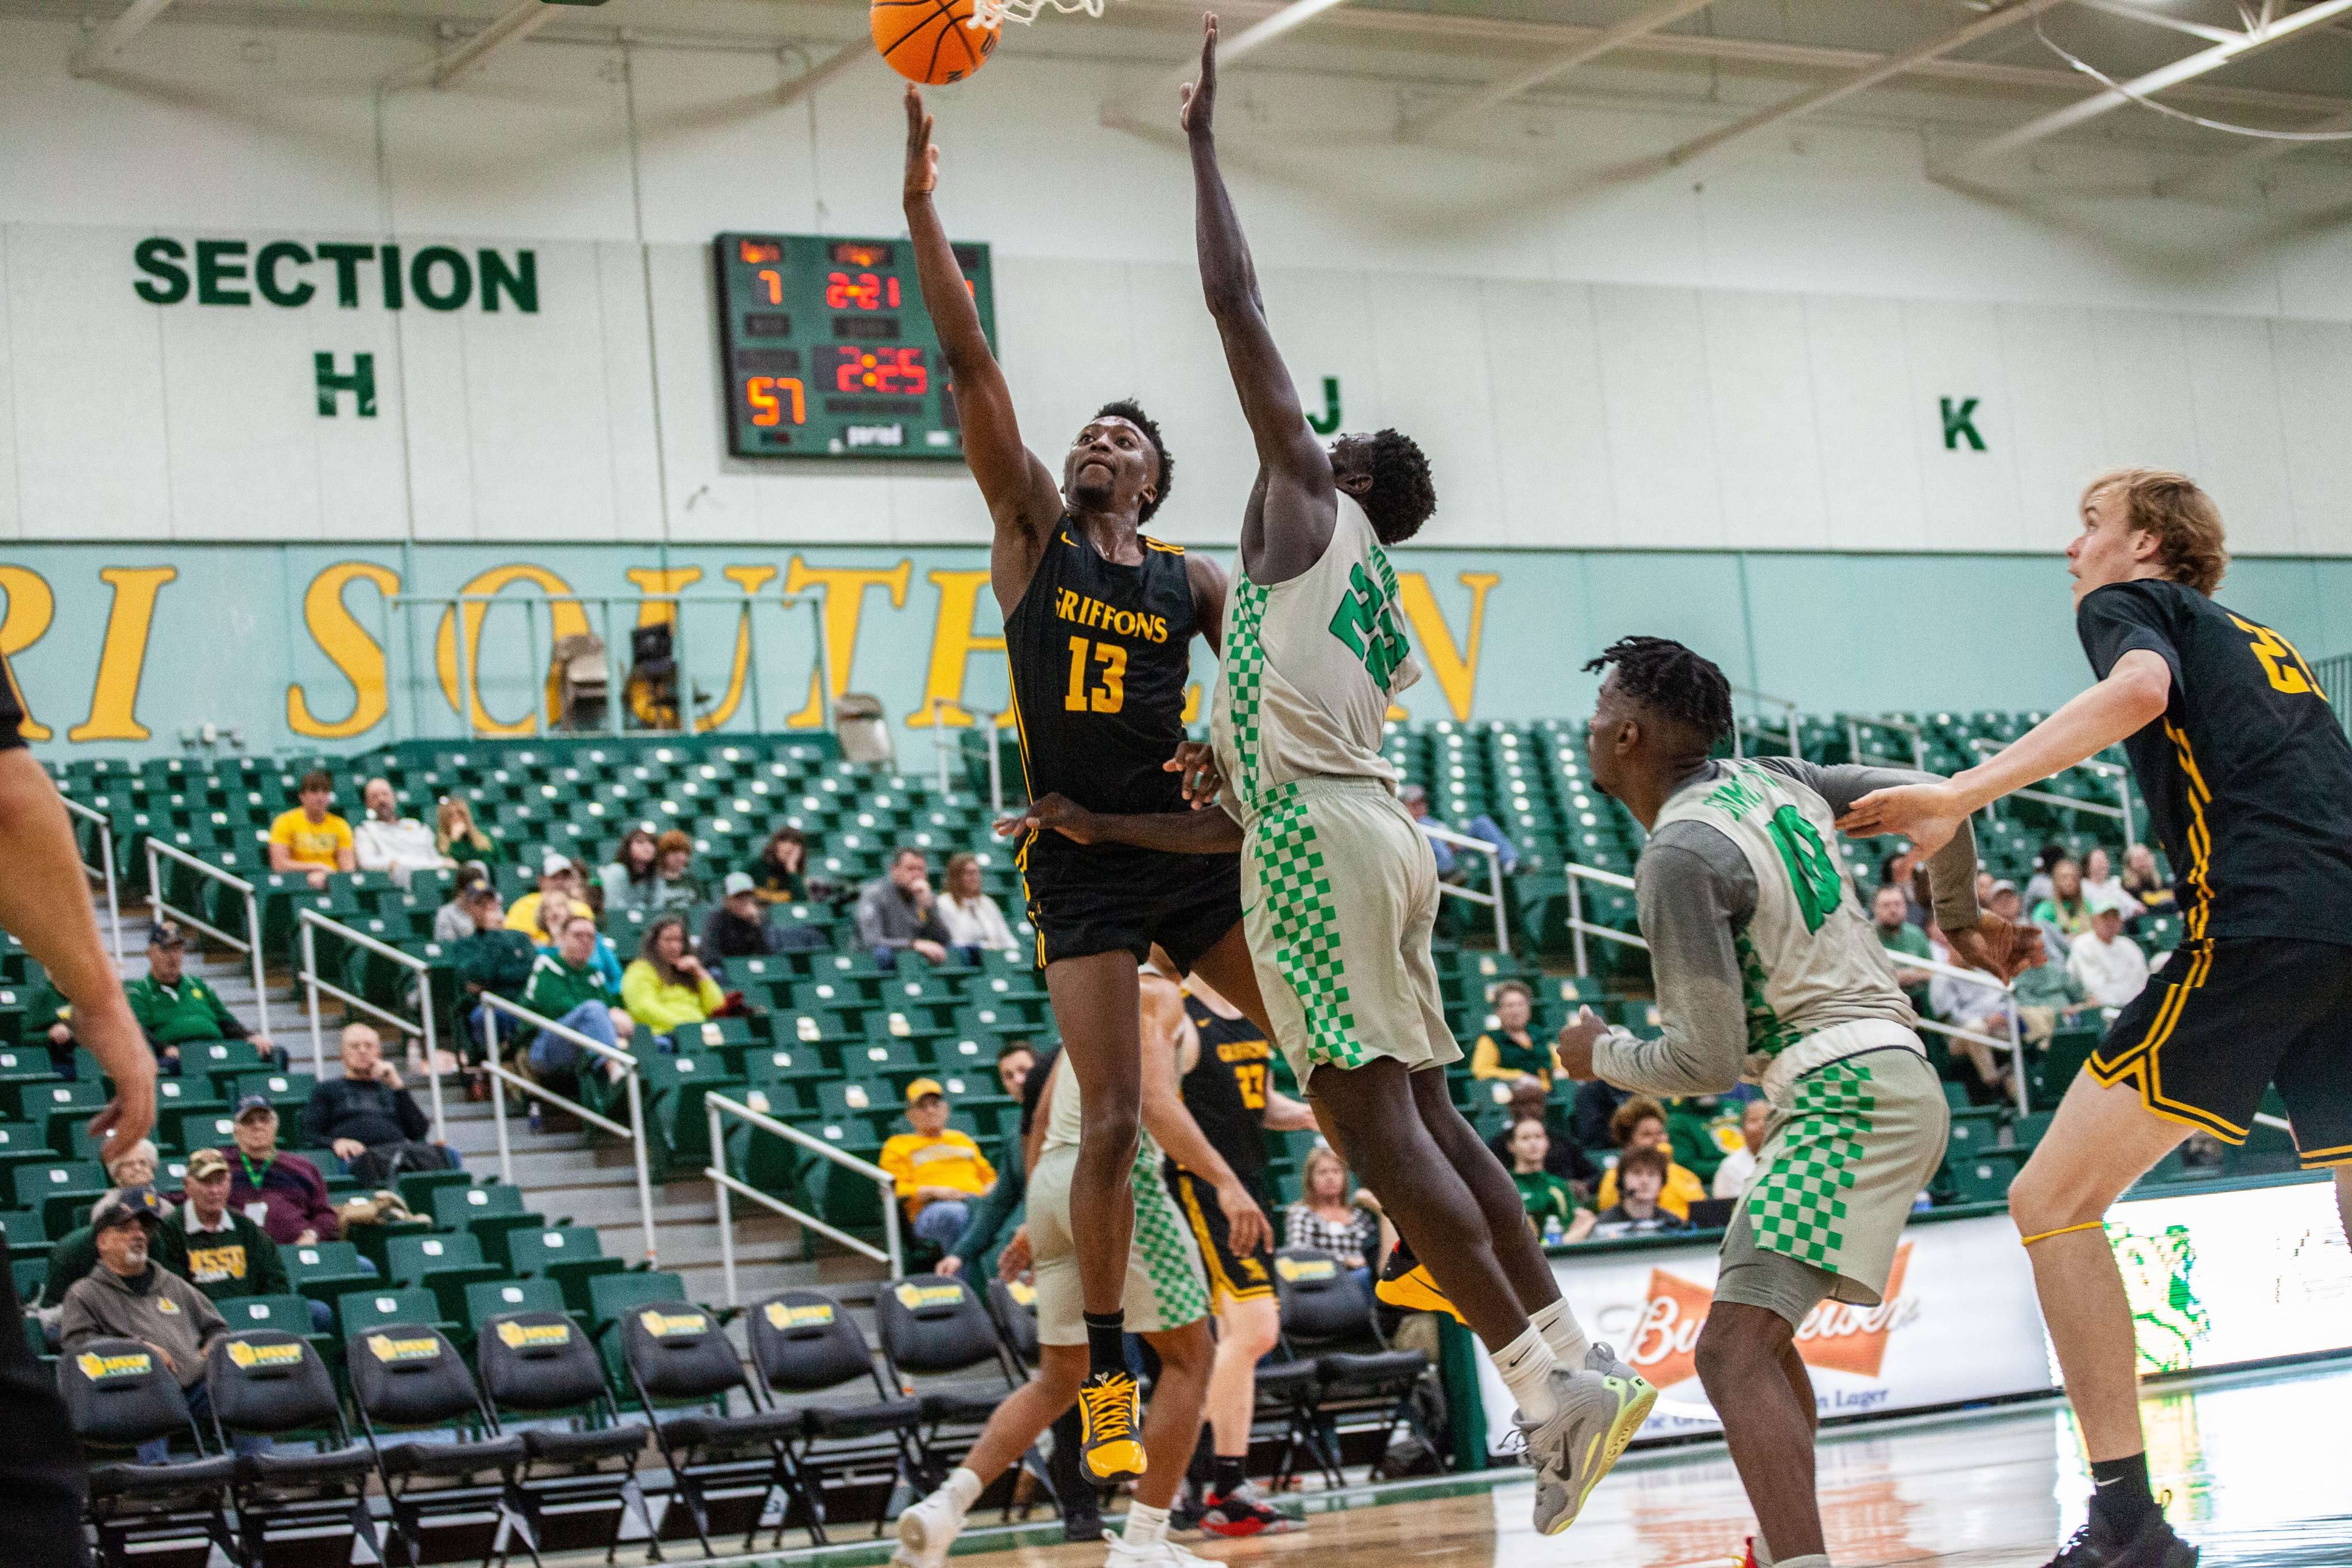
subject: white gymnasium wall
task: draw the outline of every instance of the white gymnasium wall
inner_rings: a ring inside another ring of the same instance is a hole
[[[1554,106],[1501,116],[1491,137],[1430,149],[1393,141],[1398,89],[1359,78],[1236,71],[1227,87],[1223,149],[1279,335],[1303,385],[1340,378],[1349,424],[1407,427],[1433,451],[1444,502],[1431,541],[1457,546],[2012,551],[2052,548],[2086,474],[2125,461],[2187,466],[2221,497],[2242,554],[2352,554],[2352,169],[2323,159],[2277,164],[2274,191],[2208,202],[2154,200],[2133,143],[2048,150],[2056,174],[2101,183],[2096,200],[1991,202],[1927,180],[1928,138],[1858,120],[1807,126],[1696,171],[1592,187],[1578,172],[1660,147],[1712,120],[1668,109]],[[902,464],[761,465],[725,455],[707,245],[721,228],[894,235],[901,126],[893,78],[867,64],[788,109],[772,102],[784,68],[765,55],[533,45],[511,48],[457,92],[375,90],[424,51],[398,40],[164,24],[142,40],[125,76],[81,82],[64,69],[75,28],[10,20],[0,29],[0,537],[23,539],[976,543],[986,523],[961,471]],[[1162,528],[1176,538],[1229,539],[1248,454],[1192,272],[1189,171],[1174,136],[1103,128],[1097,104],[1142,79],[1137,69],[1024,55],[1017,37],[975,81],[937,95],[951,231],[995,246],[1003,351],[1033,444],[1050,453],[1102,397],[1137,391],[1160,413],[1184,465]],[[133,247],[154,235],[530,248],[541,274],[538,313],[359,308],[148,305],[134,295]],[[319,417],[310,356],[375,356],[378,417]],[[1987,451],[1947,450],[1940,399],[1972,399]]]

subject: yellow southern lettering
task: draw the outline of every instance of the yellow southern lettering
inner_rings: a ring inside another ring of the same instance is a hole
[[[1464,643],[1455,644],[1423,572],[1405,572],[1399,575],[1400,599],[1425,662],[1457,721],[1467,720],[1471,713],[1483,635],[1484,611],[1487,594],[1499,581],[1499,573],[1463,572],[1456,580],[1472,593],[1472,603]],[[1392,708],[1391,716],[1404,717],[1402,711]]]
[[[781,1330],[800,1326],[828,1324],[835,1321],[835,1311],[830,1303],[790,1305],[781,1301],[771,1301],[764,1307],[764,1314],[772,1326]]]
[[[972,653],[1006,651],[1004,635],[981,635],[973,630],[982,588],[990,580],[987,569],[971,570],[932,570],[926,576],[939,590],[940,598],[921,707],[904,720],[908,728],[929,727],[936,722],[950,727],[969,727],[973,718],[961,706]],[[1056,602],[1065,606],[1076,596],[1069,590],[1062,590]],[[1013,721],[1009,713],[998,717],[998,727],[1010,727]]]
[[[88,1380],[96,1381],[113,1376],[143,1375],[152,1369],[152,1358],[144,1352],[106,1356],[85,1352],[75,1359],[77,1367]]]
[[[178,577],[176,567],[145,568],[105,568],[99,574],[114,591],[88,718],[67,732],[69,741],[149,739],[151,732],[137,721],[134,710],[161,587]]]
[[[789,597],[820,586],[824,591],[823,616],[826,653],[833,673],[832,695],[836,697],[849,689],[858,630],[866,591],[877,586],[887,590],[892,609],[903,609],[914,563],[906,558],[892,569],[814,568],[796,556],[788,564],[783,591]],[[824,723],[824,696],[819,688],[823,667],[812,674],[808,705],[786,719],[787,728],[814,728]]]
[[[387,596],[400,591],[400,575],[386,567],[365,561],[344,561],[320,571],[306,590],[303,603],[304,624],[320,649],[353,687],[354,698],[351,711],[341,720],[323,720],[313,713],[301,683],[289,684],[286,696],[287,724],[294,734],[314,738],[346,738],[362,734],[383,721],[389,709],[389,694],[383,649],[364,629],[344,602],[345,591],[353,581],[365,580]]]
[[[462,604],[466,659],[461,685],[458,653],[458,621],[455,611],[443,612],[436,638],[436,666],[442,688],[454,711],[468,715],[472,732],[487,736],[520,736],[538,733],[541,717],[536,710],[510,724],[490,716],[480,700],[481,633],[489,606],[482,601]],[[516,582],[532,584],[555,599],[550,607],[549,628],[551,640],[592,631],[585,612],[567,582],[548,569],[530,563],[516,563],[490,569],[467,582],[459,591],[462,597],[495,595]]]
[[[36,643],[53,623],[55,604],[54,593],[45,580],[30,569],[0,565],[0,593],[5,593],[6,603],[5,619],[0,619],[0,654],[11,660]],[[28,715],[18,729],[26,741],[47,741],[53,736],[49,728],[32,720],[20,686],[16,694],[21,709]]]
[[[677,627],[678,605],[667,596],[677,594],[702,580],[701,568],[631,568],[624,574],[643,594],[635,624],[640,627],[666,624]],[[697,732],[707,732],[726,724],[740,707],[747,689],[751,655],[751,637],[747,617],[739,614],[728,688],[711,710],[694,720]],[[721,575],[741,587],[748,600],[754,597],[778,572],[772,566],[733,566],[723,569]],[[550,712],[555,712],[560,695],[554,678],[551,676],[547,699]]]

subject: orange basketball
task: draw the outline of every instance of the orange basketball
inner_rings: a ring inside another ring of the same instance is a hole
[[[873,0],[870,16],[871,34],[877,48],[892,68],[915,82],[936,86],[955,83],[975,73],[987,60],[999,42],[1000,28],[976,29],[967,26],[974,12],[973,0]]]

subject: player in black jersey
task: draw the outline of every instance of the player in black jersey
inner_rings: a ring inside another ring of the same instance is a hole
[[[2266,1088],[2277,1088],[2305,1168],[2335,1167],[2337,1201],[2352,1231],[2352,748],[2305,660],[2283,636],[2211,600],[2227,562],[2221,517],[2206,493],[2179,474],[2126,469],[2095,479],[2081,499],[2082,531],[2069,547],[2079,635],[2099,683],[1984,764],[1944,782],[1877,792],[1858,801],[1839,826],[1851,833],[1908,833],[1925,852],[1941,845],[1969,812],[2121,742],[2175,878],[2185,939],[2141,995],[2120,1012],[2009,1194],[2097,1484],[2089,1521],[2052,1568],[2188,1568],[2197,1552],[2171,1531],[2150,1489],[2138,1411],[2132,1311],[2100,1218],[2120,1193],[2195,1129],[2242,1143]]]
[[[923,292],[950,368],[967,461],[992,517],[992,583],[1003,616],[1026,787],[1032,800],[1055,793],[1107,813],[1184,811],[1189,778],[1179,762],[1192,635],[1214,641],[1223,620],[1226,580],[1216,565],[1139,533],[1168,494],[1171,465],[1156,425],[1132,402],[1110,402],[1078,432],[1057,475],[1024,445],[1007,385],[991,350],[931,199],[939,160],[920,92],[909,87],[903,198]],[[1139,1124],[1139,966],[1157,941],[1184,974],[1197,970],[1246,1012],[1265,1016],[1241,923],[1237,859],[1078,844],[1057,833],[1030,833],[1018,854],[1056,1021],[1080,1088],[1086,1120],[1071,1187],[1092,1371],[1080,1401],[1087,1469],[1106,1484],[1141,1474],[1138,1385],[1126,1368],[1121,1300],[1134,1220],[1131,1183]],[[1219,1195],[1228,1219],[1248,1230],[1264,1220],[1239,1189]]]
[[[1251,1248],[1237,1248],[1215,1197],[1214,1184],[1171,1158],[1166,1161],[1166,1178],[1201,1248],[1217,1321],[1217,1346],[1204,1408],[1213,1469],[1198,1476],[1201,1527],[1219,1536],[1238,1537],[1295,1529],[1295,1521],[1255,1499],[1244,1474],[1255,1406],[1255,1366],[1278,1339],[1280,1313],[1272,1279],[1274,1239],[1268,1236]],[[1271,1087],[1274,1049],[1266,1032],[1197,976],[1188,982],[1185,1007],[1198,1043],[1180,1047],[1181,1092],[1185,1106],[1214,1149],[1271,1214],[1264,1179],[1268,1162],[1263,1132],[1314,1130],[1312,1108]]]

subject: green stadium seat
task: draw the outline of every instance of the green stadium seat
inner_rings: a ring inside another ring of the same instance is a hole
[[[552,1280],[504,1280],[467,1285],[465,1294],[466,1312],[460,1322],[469,1340],[488,1319],[515,1312],[563,1312],[567,1310],[561,1289]]]
[[[432,1292],[439,1305],[439,1317],[452,1322],[465,1319],[466,1290],[476,1284],[507,1278],[507,1270],[486,1260],[479,1239],[466,1231],[401,1236],[386,1240],[384,1269],[394,1287],[421,1287]]]
[[[588,1281],[589,1310],[587,1315],[592,1333],[602,1334],[606,1326],[622,1316],[644,1307],[690,1301],[681,1275],[666,1271],[627,1271],[593,1276]]]
[[[336,1305],[339,1325],[346,1342],[380,1328],[399,1324],[431,1323],[451,1333],[459,1326],[456,1321],[443,1318],[434,1293],[419,1287],[346,1292]]]
[[[505,1265],[505,1235],[511,1230],[545,1228],[545,1216],[525,1208],[521,1189],[502,1184],[485,1184],[480,1186],[440,1187],[432,1193],[435,1222],[439,1228],[469,1231],[480,1239],[486,1260]]]
[[[56,1158],[56,1153],[47,1144],[44,1128],[28,1122],[0,1122],[0,1185],[5,1185],[5,1174],[7,1169],[22,1164],[48,1161]]]
[[[1956,1150],[1948,1151],[1943,1170],[1945,1184],[1954,1202],[1962,1204],[2001,1202],[2006,1200],[2010,1186],[2025,1157],[2025,1151],[2013,1148],[1985,1148],[1963,1155]]]
[[[332,1336],[315,1332],[309,1300],[297,1294],[233,1298],[215,1303],[232,1331],[269,1329],[307,1338],[326,1356],[333,1343]]]
[[[571,1226],[541,1230],[518,1230],[509,1234],[508,1244],[514,1271],[520,1277],[551,1279],[561,1288],[569,1310],[588,1313],[593,1307],[589,1283],[596,1278],[624,1271],[625,1260],[603,1254],[600,1235],[592,1226]]]
[[[332,1302],[350,1291],[375,1288],[384,1283],[379,1276],[363,1267],[355,1244],[348,1241],[321,1242],[281,1248],[281,1255],[292,1284],[300,1294],[309,1299]]]

